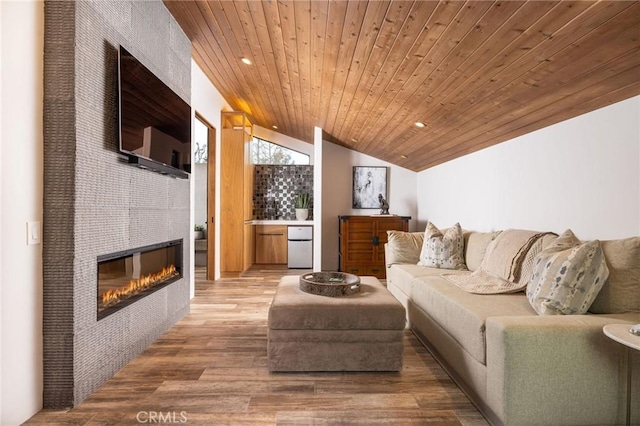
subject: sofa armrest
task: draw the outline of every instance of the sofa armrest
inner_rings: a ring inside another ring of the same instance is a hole
[[[624,347],[606,337],[601,330],[603,326],[610,323],[640,323],[640,314],[616,315],[539,316],[535,317],[493,317],[486,320],[487,373],[487,402],[495,413],[508,424],[547,425],[587,425],[623,423],[626,415],[626,352]],[[635,419],[640,419],[640,397],[632,409]],[[639,385],[631,393],[638,395]]]

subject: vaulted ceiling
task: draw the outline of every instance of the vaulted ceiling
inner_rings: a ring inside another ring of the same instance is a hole
[[[164,1],[193,44],[193,58],[235,110],[246,112],[255,124],[312,143],[314,126],[322,127],[330,141],[415,171],[419,171],[549,125],[607,105],[640,94],[640,2],[634,1],[304,1]],[[241,62],[242,57],[251,60],[251,66]],[[414,122],[424,122],[424,128],[415,127]]]

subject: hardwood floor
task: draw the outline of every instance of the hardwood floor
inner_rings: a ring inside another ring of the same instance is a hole
[[[255,268],[241,277],[207,281],[205,270],[196,271],[196,297],[192,300],[191,312],[87,399],[71,410],[43,410],[25,423],[31,425],[105,425],[170,423],[200,425],[236,424],[400,424],[465,425],[487,425],[486,421],[409,330],[405,335],[404,369],[398,373],[268,373],[267,368],[266,336],[268,308],[278,281],[288,270]]]

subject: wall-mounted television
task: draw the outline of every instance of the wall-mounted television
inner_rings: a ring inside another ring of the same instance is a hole
[[[128,51],[120,45],[118,59],[119,127],[119,151],[128,157],[129,163],[164,174],[187,179],[191,170],[191,107]]]

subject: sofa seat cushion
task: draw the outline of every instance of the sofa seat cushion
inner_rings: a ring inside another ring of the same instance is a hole
[[[387,269],[387,283],[392,282],[396,287],[400,288],[403,293],[410,296],[413,286],[413,279],[417,277],[436,276],[443,273],[444,271],[440,269],[420,266],[413,264],[396,264],[392,267]],[[454,275],[469,275],[470,271],[454,270],[448,270],[447,273]]]
[[[414,279],[410,302],[420,308],[445,330],[474,358],[479,362],[486,364],[485,326],[486,318],[500,316],[538,316],[523,293],[487,295],[472,294],[461,289],[442,277],[438,276],[423,276]]]

